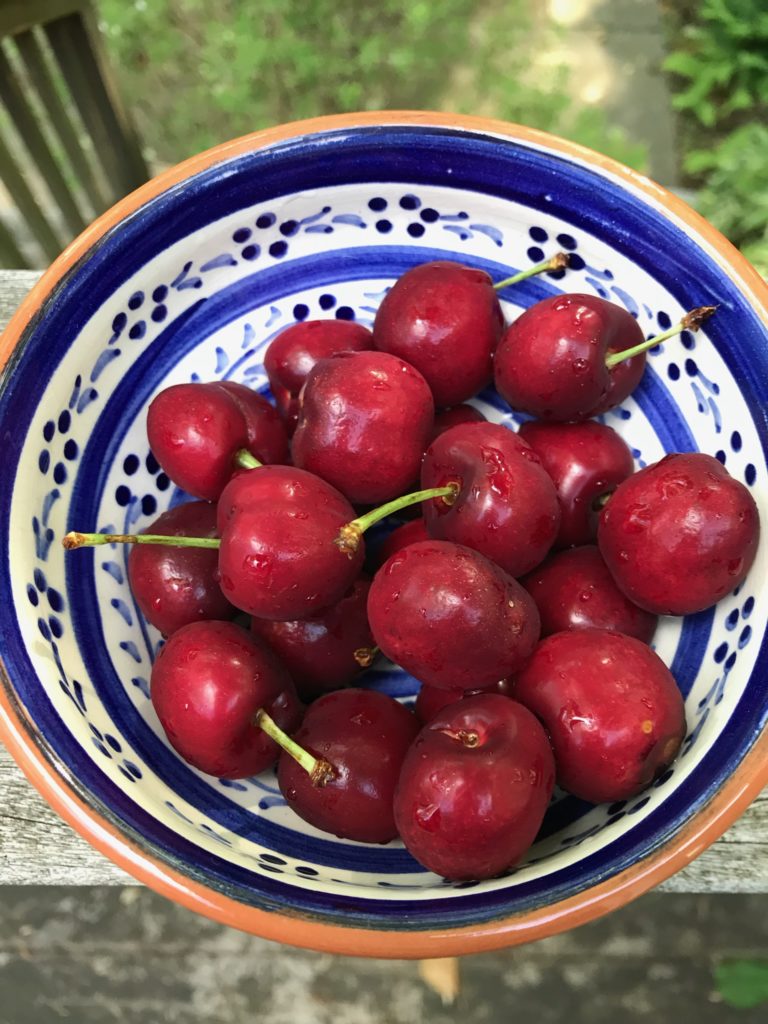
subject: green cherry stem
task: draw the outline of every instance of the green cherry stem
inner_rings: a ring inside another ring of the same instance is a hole
[[[144,533],[136,535],[93,533],[70,532],[62,538],[62,543],[65,549],[70,550],[88,546],[95,546],[115,543],[130,544],[144,544],[215,549],[219,548],[221,542],[219,538],[189,537],[175,535],[160,535]]]
[[[360,647],[353,652],[353,657],[356,663],[362,668],[369,668],[381,650],[377,645],[370,647]]]
[[[526,279],[548,271],[555,271],[565,269],[570,265],[570,258],[568,254],[564,252],[559,252],[552,257],[514,275],[494,284],[493,288],[498,291],[506,287],[520,282]]]
[[[235,464],[243,468],[250,469],[262,467],[263,463],[257,459],[246,449],[240,449],[235,453],[234,460]]]
[[[289,737],[263,709],[258,709],[252,720],[253,724],[261,729],[272,739],[308,773],[312,784],[318,787],[323,786],[335,776],[335,771],[332,765],[325,759],[314,756]]]
[[[607,355],[605,362],[609,369],[621,362],[643,353],[666,340],[679,334],[684,330],[697,331],[715,312],[718,306],[703,306],[694,309],[686,314],[679,322],[662,333],[632,347],[624,350],[612,352]]]
[[[359,517],[342,527],[334,543],[350,557],[356,552],[363,534],[366,530],[388,516],[414,504],[436,498],[441,498],[445,504],[452,505],[459,491],[459,485],[454,482],[445,486],[417,491],[393,500]]]

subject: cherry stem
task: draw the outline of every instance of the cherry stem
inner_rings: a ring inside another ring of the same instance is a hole
[[[605,363],[609,369],[623,361],[643,353],[668,339],[677,335],[686,330],[696,332],[715,312],[718,306],[703,306],[696,308],[689,312],[677,323],[664,332],[628,349],[609,353],[606,357]]]
[[[323,786],[335,776],[335,771],[332,765],[323,758],[317,758],[302,747],[282,730],[272,718],[262,709],[258,709],[252,720],[253,724],[261,729],[272,739],[307,772],[313,785],[319,787]]]
[[[548,271],[554,271],[566,269],[570,264],[570,255],[564,252],[559,252],[552,257],[514,275],[494,284],[493,288],[498,291],[506,287],[520,282],[526,279]]]
[[[215,549],[220,548],[220,538],[192,537],[173,535],[142,534],[136,535],[71,532],[62,537],[62,543],[65,549],[70,550],[82,547],[117,543],[128,544],[144,544]]]
[[[393,500],[353,520],[342,527],[334,543],[351,558],[358,548],[363,533],[384,518],[412,505],[435,498],[442,498],[445,504],[452,505],[459,491],[459,486],[456,482],[445,486],[417,491]]]
[[[235,464],[243,468],[250,469],[262,467],[263,463],[256,458],[246,449],[240,449],[235,453],[234,460]]]
[[[378,646],[360,647],[353,652],[353,658],[361,668],[368,668],[374,661],[380,650]]]

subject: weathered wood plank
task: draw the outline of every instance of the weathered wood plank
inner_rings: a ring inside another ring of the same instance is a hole
[[[132,879],[94,850],[51,810],[27,781],[5,750],[0,747],[0,884],[113,885],[134,884]],[[768,892],[768,789],[723,837],[693,863],[661,886],[666,892],[734,892],[753,893]],[[4,328],[12,312],[40,275],[36,272],[0,271],[0,328]]]

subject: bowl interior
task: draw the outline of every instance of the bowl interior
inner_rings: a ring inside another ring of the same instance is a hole
[[[147,450],[146,407],[160,388],[182,381],[232,379],[267,393],[262,355],[272,336],[299,319],[333,316],[369,324],[386,289],[406,268],[431,259],[458,259],[482,268],[498,279],[564,249],[572,254],[573,270],[524,282],[502,294],[508,319],[538,300],[563,290],[596,293],[626,306],[651,335],[703,302],[721,307],[704,331],[653,349],[641,388],[604,420],[628,439],[639,467],[677,449],[715,453],[766,507],[766,333],[742,292],[721,269],[709,245],[642,194],[582,161],[514,139],[437,128],[394,126],[321,133],[248,153],[214,166],[156,198],[114,228],[71,270],[28,327],[24,346],[4,378],[0,433],[16,467],[0,479],[3,549],[0,577],[5,612],[5,661],[18,703],[48,754],[98,812],[160,860],[247,904],[386,929],[450,927],[526,911],[582,891],[668,843],[734,772],[765,724],[768,702],[758,679],[766,658],[765,544],[746,583],[711,611],[661,624],[654,644],[685,694],[689,731],[679,760],[649,791],[628,802],[595,808],[560,794],[526,863],[506,877],[482,883],[448,883],[421,869],[399,843],[373,847],[338,840],[301,823],[285,805],[272,773],[237,782],[209,778],[184,764],[167,745],[148,699],[148,679],[160,636],[143,621],[126,584],[126,551],[116,547],[65,554],[58,543],[68,529],[136,532],[181,497]],[[360,683],[408,700],[419,684],[391,664],[362,675]],[[490,388],[475,401],[488,417],[513,427],[519,421]]]

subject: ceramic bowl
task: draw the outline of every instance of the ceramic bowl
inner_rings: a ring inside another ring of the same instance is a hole
[[[723,238],[674,196],[617,164],[558,139],[507,124],[433,114],[373,114],[322,119],[266,131],[212,150],[155,179],[109,211],[64,252],[21,307],[3,340],[0,591],[3,613],[2,735],[14,756],[51,804],[96,846],[147,884],[202,913],[273,939],[337,952],[403,957],[466,953],[541,937],[612,909],[679,869],[722,832],[768,779],[765,543],[746,582],[710,612],[662,623],[655,644],[685,694],[689,729],[679,759],[647,792],[626,802],[594,807],[564,796],[555,801],[527,861],[506,877],[480,883],[449,883],[421,869],[399,843],[372,847],[338,840],[304,824],[286,807],[271,773],[234,783],[205,776],[180,761],[162,735],[147,692],[159,635],[143,621],[126,583],[126,550],[105,548],[65,554],[59,541],[68,529],[138,531],[180,497],[148,451],[144,414],[159,389],[183,381],[233,379],[267,393],[262,354],[271,337],[298,319],[322,317],[371,321],[389,284],[415,263],[446,258],[472,263],[499,279],[562,249],[573,254],[569,273],[531,279],[502,295],[507,316],[562,290],[593,292],[626,306],[650,335],[704,302],[720,308],[703,332],[668,342],[651,353],[643,382],[633,397],[605,418],[629,440],[639,467],[675,450],[714,453],[768,510],[768,363],[766,289],[756,274]],[[404,699],[415,693],[416,682],[389,664],[367,673],[362,682]],[[488,417],[513,426],[516,418],[491,389],[476,400]]]

